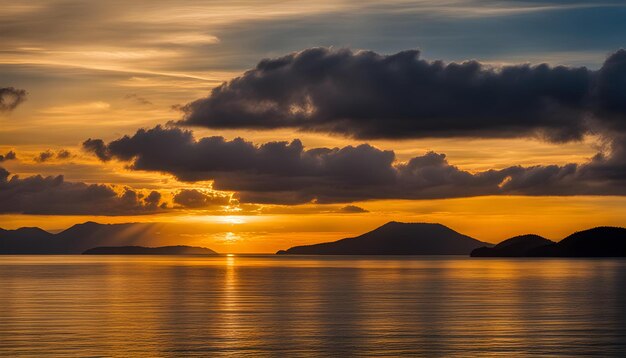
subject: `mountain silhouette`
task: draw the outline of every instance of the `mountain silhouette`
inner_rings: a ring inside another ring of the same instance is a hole
[[[472,251],[471,256],[474,257],[626,257],[626,229],[618,227],[597,227],[590,229],[577,232],[567,237],[559,242],[553,242],[536,235],[525,235],[516,237],[506,240],[491,248],[480,248]]]
[[[22,228],[15,230],[0,230],[0,254],[80,254],[89,249],[104,246],[136,246],[151,243],[158,233],[160,227],[156,224],[146,223],[102,224],[91,222],[78,224],[56,234],[51,233],[38,228]]]
[[[577,232],[569,236],[557,243],[536,248],[529,251],[527,256],[538,257],[626,257],[626,228],[616,227],[597,227],[591,229]]]
[[[216,252],[207,248],[179,245],[175,246],[152,247],[132,246],[106,247],[98,247],[86,250],[83,254],[86,255],[213,255],[217,254]]]
[[[364,255],[470,255],[476,257],[626,257],[626,228],[616,227],[599,227],[574,233],[559,242],[554,242],[537,235],[520,235],[504,241],[494,246],[459,233],[441,224],[425,223],[409,223],[389,222],[381,227],[359,236],[326,243],[293,247],[287,250],[280,250],[276,254]],[[147,223],[103,224],[92,222],[78,224],[58,233],[51,233],[36,227],[26,227],[13,230],[0,229],[0,254],[80,254],[92,248],[98,248],[95,253],[111,250],[142,251],[169,250],[175,254],[183,254],[184,248],[210,250],[185,246],[144,247],[155,243],[154,239],[159,233],[159,224]]]
[[[308,254],[331,255],[469,255],[472,250],[489,244],[459,233],[441,224],[425,223],[410,223],[390,222],[380,227],[357,237],[343,239],[338,241],[304,246],[298,246],[285,250],[278,251],[277,254]]]
[[[492,247],[483,247],[475,249],[471,252],[470,256],[475,257],[519,257],[526,256],[530,250],[552,244],[554,244],[554,242],[538,235],[530,234],[526,235],[521,235],[506,240]]]
[[[61,253],[55,241],[55,235],[36,227],[24,227],[14,230],[4,230],[0,231],[0,254],[57,254]]]

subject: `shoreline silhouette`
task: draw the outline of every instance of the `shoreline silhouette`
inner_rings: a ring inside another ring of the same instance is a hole
[[[529,235],[519,236],[505,241],[491,248],[487,247],[477,249],[471,252],[471,257],[626,257],[626,228],[616,227],[597,227],[591,229],[575,232],[557,243],[535,235]]]
[[[183,245],[177,245],[173,246],[150,247],[138,246],[118,246],[114,247],[110,246],[97,247],[87,250],[82,253],[84,255],[217,255],[218,253],[208,248]]]
[[[461,255],[477,257],[626,257],[626,228],[604,226],[576,232],[559,241],[553,241],[534,234],[519,235],[495,244],[484,242],[458,232],[441,224],[433,223],[404,223],[391,221],[371,231],[355,237],[307,245],[295,246],[275,253],[279,255]],[[182,245],[156,246],[138,244],[155,234],[152,224],[133,223],[117,224],[101,224],[93,222],[86,222],[74,226],[55,234],[36,227],[26,227],[13,230],[0,229],[0,255],[98,254],[143,255],[156,254],[175,255],[200,250],[198,254],[218,254],[211,249]]]

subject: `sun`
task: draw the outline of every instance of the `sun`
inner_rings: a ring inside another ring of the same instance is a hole
[[[230,216],[226,216],[220,219],[221,222],[229,224],[237,225],[246,223],[246,222],[242,216],[232,216],[228,215]]]

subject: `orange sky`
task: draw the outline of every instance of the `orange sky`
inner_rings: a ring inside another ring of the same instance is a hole
[[[204,6],[163,1],[153,7],[130,4],[121,12],[122,3],[113,2],[92,8],[76,3],[62,11],[51,2],[37,1],[27,4],[4,4],[0,21],[12,19],[25,23],[59,10],[58,22],[66,22],[70,30],[59,27],[59,36],[31,32],[8,23],[0,53],[0,87],[11,86],[28,90],[27,100],[12,112],[0,113],[0,154],[15,150],[19,159],[4,162],[0,166],[22,178],[34,175],[64,175],[66,181],[112,184],[119,190],[126,186],[140,192],[161,191],[168,204],[180,189],[212,190],[210,182],[180,182],[170,174],[129,170],[126,162],[112,161],[104,163],[82,150],[81,143],[90,137],[110,141],[182,117],[174,107],[207,96],[211,89],[251,68],[263,57],[280,55],[316,45],[333,46],[331,33],[318,37],[302,35],[301,43],[292,43],[269,32],[255,35],[248,28],[266,29],[305,18],[315,22],[329,14],[357,14],[368,17],[380,10],[374,2],[278,2],[259,7],[255,2]],[[359,234],[391,220],[417,222],[438,222],[478,239],[496,243],[515,234],[536,233],[557,240],[574,231],[600,225],[623,225],[626,220],[626,198],[619,196],[488,196],[482,197],[432,200],[376,200],[348,203],[368,210],[363,213],[340,213],[345,204],[257,205],[251,210],[237,211],[236,206],[204,209],[179,209],[156,215],[114,216],[1,214],[0,227],[9,229],[32,225],[55,231],[90,219],[103,223],[136,222],[164,222],[173,224],[172,235],[182,243],[203,245],[221,252],[270,252],[296,245],[338,239]],[[505,168],[514,165],[526,166],[552,164],[583,163],[597,153],[603,142],[596,135],[568,143],[550,143],[534,138],[500,139],[456,139],[356,140],[330,134],[301,132],[293,129],[259,130],[220,130],[193,128],[196,138],[217,135],[230,139],[242,137],[257,144],[299,138],[306,148],[335,147],[368,143],[377,148],[395,151],[399,163],[431,151],[445,153],[450,164],[471,172]],[[472,1],[445,2],[425,1],[411,4],[397,0],[389,7],[431,17],[457,18],[459,22],[515,14],[527,17],[544,10],[519,4],[478,6]],[[494,65],[533,61],[597,65],[608,51],[602,49],[573,48],[550,51],[547,47],[521,53],[486,53],[481,59]],[[386,53],[399,49],[418,47],[432,42],[436,34],[421,34],[421,38],[404,39],[391,48],[346,37],[336,46],[372,47]],[[71,157],[38,162],[36,157],[47,149],[55,153],[61,149],[70,151]],[[452,60],[477,57],[473,52],[454,53],[432,48],[430,53]],[[127,23],[132,36],[108,27]],[[291,28],[294,38],[304,29]]]

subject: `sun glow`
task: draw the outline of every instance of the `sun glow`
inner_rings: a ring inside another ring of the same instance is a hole
[[[232,232],[227,232],[224,236],[224,241],[228,242],[226,243],[231,243],[237,241],[239,237],[235,234]]]
[[[235,225],[247,223],[246,222],[243,216],[232,216],[228,215],[230,216],[226,216],[219,219],[220,222],[224,223],[231,224]]]

